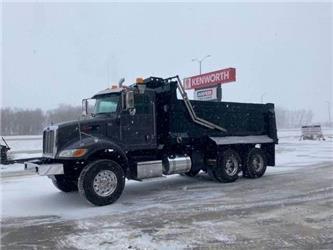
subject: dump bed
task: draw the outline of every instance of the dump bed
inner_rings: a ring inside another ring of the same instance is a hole
[[[211,136],[237,136],[260,135],[268,135],[274,139],[276,137],[275,133],[274,104],[252,104],[225,102],[190,101],[198,117],[202,118],[218,125],[228,130],[225,132],[209,129],[199,125],[193,122],[188,114],[183,101],[178,100],[171,106],[170,115],[170,133],[188,133],[191,137],[200,136],[204,134]]]
[[[193,122],[183,100],[178,100],[176,92],[176,85],[171,83],[168,95],[160,95],[160,99],[162,98],[167,105],[168,109],[165,116],[158,116],[159,118],[163,118],[162,124],[163,129],[159,128],[157,132],[168,132],[169,136],[174,137],[186,137],[197,138],[205,136],[214,137],[247,136],[267,136],[272,139],[272,142],[277,142],[277,135],[274,108],[274,104],[254,104],[246,103],[224,102],[200,101],[190,101],[197,116],[208,121],[218,125],[227,130],[225,132],[214,129],[210,129]]]

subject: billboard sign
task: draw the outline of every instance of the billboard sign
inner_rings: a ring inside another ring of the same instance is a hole
[[[218,100],[218,94],[217,88],[219,87],[210,87],[212,88],[199,89],[195,90],[194,95],[194,100],[207,101],[207,100],[211,101],[214,100]]]
[[[236,69],[234,68],[228,68],[224,69],[199,75],[194,76],[187,78],[184,79],[184,85],[185,89],[200,89],[215,86],[226,83],[236,81]]]

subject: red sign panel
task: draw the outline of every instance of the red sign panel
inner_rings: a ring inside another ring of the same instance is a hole
[[[228,69],[224,69],[199,75],[186,78],[184,80],[185,89],[196,89],[205,88],[218,85],[218,84],[222,84],[235,81],[236,79],[236,69],[234,68],[226,68]]]

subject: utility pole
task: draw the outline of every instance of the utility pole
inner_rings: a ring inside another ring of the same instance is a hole
[[[206,59],[210,57],[211,57],[211,55],[207,55],[201,58],[202,59],[194,58],[192,60],[192,62],[198,62],[199,66],[199,75],[203,74],[202,73],[202,62]],[[217,95],[217,100],[220,101],[222,100],[222,86],[220,85],[216,87]]]
[[[330,101],[326,101],[326,102],[328,106],[327,105],[328,109],[328,114],[329,122],[328,126],[331,126],[331,112],[330,107],[331,109],[330,105]]]
[[[263,103],[263,99],[266,94],[267,93],[263,93],[261,96],[261,103]]]
[[[199,73],[201,76],[202,70],[202,62],[209,57],[211,57],[211,55],[206,55],[206,56],[200,59],[196,58],[192,59],[192,62],[197,61],[199,64]]]

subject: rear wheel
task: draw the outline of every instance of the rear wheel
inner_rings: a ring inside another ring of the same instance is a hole
[[[249,151],[247,158],[243,168],[243,176],[249,178],[258,178],[263,176],[265,172],[267,167],[267,163],[266,159],[265,154],[262,149],[258,148],[254,148]]]
[[[220,182],[232,182],[238,179],[238,174],[240,167],[241,160],[237,152],[233,150],[226,150],[218,157],[217,162],[217,166],[213,167],[210,168],[208,172],[210,176],[211,176],[216,180]]]
[[[86,166],[82,171],[79,178],[78,184],[79,192],[86,200],[94,205],[101,206],[110,204],[114,202],[119,198],[123,191],[125,183],[125,176],[123,170],[119,164],[111,160],[98,160]]]
[[[186,176],[193,177],[197,175],[200,171],[201,170],[193,170],[191,169],[190,171],[185,173]]]
[[[50,177],[54,186],[63,192],[73,192],[78,190],[78,187],[76,182],[72,179],[63,175],[52,175]]]

